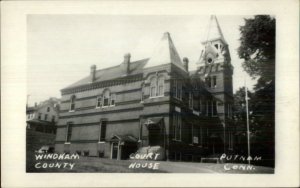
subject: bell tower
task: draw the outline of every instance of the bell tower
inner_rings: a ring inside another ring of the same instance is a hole
[[[224,37],[216,16],[211,16],[206,39],[202,44],[204,46],[204,50],[202,50],[200,57],[197,63],[197,67],[198,73],[205,84],[206,89],[210,92],[213,98],[214,102],[211,103],[211,105],[216,105],[217,115],[224,129],[224,134],[220,135],[225,141],[226,145],[229,145],[228,137],[230,137],[229,133],[233,114],[232,107],[233,109],[233,90],[232,83],[233,67],[231,64],[231,59],[229,50],[228,45]],[[225,126],[226,128],[226,136],[225,133]],[[224,151],[225,149],[225,143],[224,145]]]

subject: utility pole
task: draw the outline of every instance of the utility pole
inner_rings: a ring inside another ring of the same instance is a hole
[[[226,153],[226,137],[225,126],[225,122],[221,123],[223,124],[223,132],[224,142],[224,146],[223,151],[224,149],[224,153]]]
[[[250,159],[250,137],[249,122],[249,117],[248,102],[248,95],[247,91],[246,80],[245,81],[245,93],[246,107],[246,111],[247,127],[247,136],[248,152],[248,159]],[[250,160],[248,160],[248,164],[250,165]]]

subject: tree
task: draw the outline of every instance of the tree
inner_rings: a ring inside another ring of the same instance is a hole
[[[240,58],[245,59],[242,65],[245,71],[253,78],[258,78],[253,92],[250,97],[249,106],[250,111],[252,112],[250,116],[250,129],[255,138],[250,145],[255,144],[252,148],[252,154],[260,155],[266,160],[263,165],[274,165],[275,133],[275,32],[275,18],[265,15],[260,15],[250,19],[245,19],[245,25],[240,27],[240,31],[241,35],[240,39],[241,43],[238,49],[238,54]],[[235,95],[235,100],[240,100],[238,96],[242,94],[241,88]],[[244,121],[241,117],[238,121]]]
[[[240,40],[241,44],[238,49],[238,53],[239,57],[245,60],[242,65],[245,71],[253,78],[259,77],[262,81],[267,82],[275,79],[275,31],[276,27],[275,23],[275,19],[269,16],[265,15],[260,15],[250,19],[245,19],[245,25],[240,27],[240,31],[241,35]]]

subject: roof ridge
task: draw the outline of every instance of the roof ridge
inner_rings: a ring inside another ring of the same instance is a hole
[[[113,66],[100,69],[96,70],[96,72],[104,70],[108,70],[119,67],[121,64],[119,64],[114,66]],[[138,63],[142,61],[148,60],[151,58],[142,58],[144,59],[140,59],[135,61],[130,62],[130,64],[133,64]]]

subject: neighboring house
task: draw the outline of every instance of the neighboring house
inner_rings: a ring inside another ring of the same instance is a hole
[[[198,62],[198,67],[196,71],[188,71],[188,58],[181,59],[177,52],[169,33],[165,33],[152,57],[136,61],[130,62],[130,54],[125,54],[123,63],[113,67],[97,70],[95,64],[91,68],[90,75],[61,90],[62,96],[59,123],[58,121],[55,147],[56,152],[75,153],[88,156],[96,156],[117,159],[127,159],[131,153],[143,154],[152,152],[160,154],[160,159],[171,160],[200,161],[200,157],[232,151],[234,130],[232,123],[232,106],[233,102],[232,83],[233,68],[230,61],[229,49],[215,17],[212,21],[217,25],[216,30],[217,36],[204,42],[205,48]]]
[[[26,108],[26,117],[27,129],[40,132],[51,133],[55,134],[56,132],[56,125],[58,121],[59,115],[59,100],[55,98],[51,98],[47,100],[40,103],[39,105],[35,104],[35,106]]]

